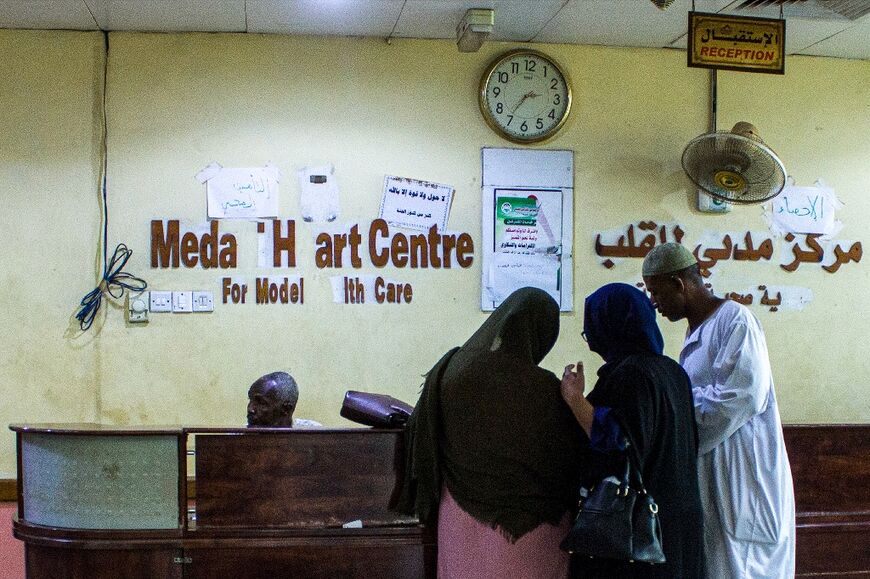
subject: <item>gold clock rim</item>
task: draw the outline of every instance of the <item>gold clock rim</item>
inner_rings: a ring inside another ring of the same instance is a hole
[[[569,76],[560,64],[552,57],[538,50],[521,48],[508,51],[495,58],[487,67],[481,77],[478,94],[478,104],[485,121],[490,128],[505,139],[518,144],[527,144],[538,143],[550,139],[560,130],[567,120],[573,104],[572,86]],[[487,95],[492,73],[503,61],[522,54],[534,55],[547,61],[558,71],[565,81],[567,92],[567,105],[559,121],[544,134],[530,139],[519,138],[505,131],[493,118],[486,104]]]

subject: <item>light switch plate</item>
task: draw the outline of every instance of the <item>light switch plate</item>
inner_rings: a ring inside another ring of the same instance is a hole
[[[213,292],[209,291],[192,291],[192,304],[193,312],[210,312],[214,311],[214,303]]]
[[[188,313],[193,311],[191,295],[192,291],[172,291],[172,313]]]
[[[150,291],[150,312],[156,313],[157,312],[172,312],[172,292],[168,291]]]

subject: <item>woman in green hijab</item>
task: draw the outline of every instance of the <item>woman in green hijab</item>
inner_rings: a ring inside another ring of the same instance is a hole
[[[407,456],[405,484],[400,510],[418,515],[425,523],[438,523],[438,577],[445,579],[453,577],[496,578],[500,577],[551,578],[567,577],[568,557],[557,547],[568,531],[568,511],[574,506],[587,439],[560,395],[560,379],[538,365],[555,343],[559,329],[559,305],[544,291],[525,287],[510,295],[463,346],[449,351],[427,374],[422,393],[407,427]]]

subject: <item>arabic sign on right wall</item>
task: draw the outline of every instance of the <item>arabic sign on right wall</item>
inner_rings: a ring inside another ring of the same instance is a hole
[[[749,287],[734,287],[734,280],[721,280],[715,275],[726,261],[776,265],[783,271],[791,273],[801,268],[813,267],[826,274],[836,274],[845,266],[860,263],[864,254],[861,241],[834,239],[842,224],[834,218],[834,211],[841,206],[830,189],[817,182],[816,187],[788,187],[776,201],[765,206],[765,218],[770,228],[766,231],[751,230],[739,231],[703,231],[691,241],[686,227],[672,222],[639,221],[617,230],[603,231],[595,234],[594,251],[605,268],[611,269],[619,266],[627,258],[642,259],[656,245],[672,241],[684,244],[692,250],[699,263],[701,273],[708,281],[708,286],[719,285],[717,293],[746,305],[758,305],[768,311],[801,310],[813,299],[812,290],[804,287],[762,283],[742,284]],[[640,276],[640,263],[632,262],[630,276]],[[644,288],[639,281],[636,286]]]

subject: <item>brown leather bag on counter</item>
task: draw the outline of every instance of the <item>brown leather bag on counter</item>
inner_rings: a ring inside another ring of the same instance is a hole
[[[385,394],[379,394],[357,391],[347,391],[341,408],[340,415],[354,422],[368,426],[387,428],[398,428],[404,426],[413,411],[413,407],[402,401]]]

